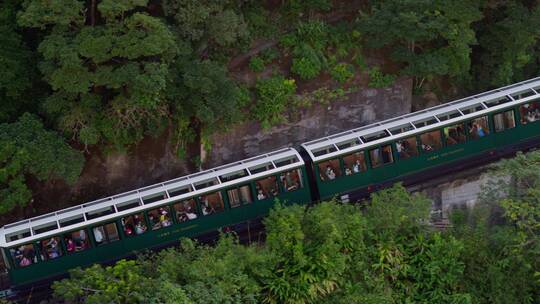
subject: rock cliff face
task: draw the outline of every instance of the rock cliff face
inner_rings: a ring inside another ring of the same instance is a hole
[[[298,147],[301,143],[375,122],[411,112],[412,81],[406,78],[399,78],[391,87],[379,89],[365,89],[349,94],[346,100],[332,102],[331,106],[316,105],[298,112],[288,112],[288,122],[263,131],[258,123],[251,122],[240,125],[226,132],[214,134],[211,138],[212,148],[205,162],[205,168],[211,167],[235,161],[285,147]]]
[[[411,108],[411,92],[412,84],[409,79],[399,79],[391,87],[379,89],[365,89],[349,94],[347,100],[333,102],[330,106],[316,105],[304,110],[287,113],[287,123],[276,126],[268,130],[262,130],[258,123],[249,122],[212,136],[212,148],[204,164],[204,168],[210,168],[285,147],[297,147],[304,142],[410,112]],[[45,213],[78,204],[192,173],[192,165],[185,161],[178,159],[170,145],[169,134],[164,134],[158,138],[146,138],[143,142],[128,153],[104,153],[96,152],[89,155],[83,172],[77,183],[72,188],[61,182],[34,185],[36,195],[29,208],[19,209],[8,215],[0,217],[0,225],[23,218]]]

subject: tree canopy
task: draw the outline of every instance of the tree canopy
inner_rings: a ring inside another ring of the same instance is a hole
[[[43,125],[37,117],[27,113],[20,117],[17,122],[0,124],[0,213],[4,213],[18,206],[24,206],[30,201],[32,194],[26,183],[27,178],[32,177],[42,181],[57,179],[63,179],[69,183],[75,182],[81,172],[84,161],[83,155],[66,144],[61,136],[54,132],[45,130]]]

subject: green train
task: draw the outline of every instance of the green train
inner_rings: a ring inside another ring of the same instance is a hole
[[[540,145],[540,77],[431,108],[305,143],[299,149],[287,148],[183,177],[6,225],[0,229],[0,246],[12,289],[20,288],[63,275],[71,268],[117,260],[144,249],[160,247],[176,242],[180,237],[193,237],[266,215],[278,199],[283,202],[303,204],[333,198],[346,202],[352,202],[381,187],[396,181],[411,183],[478,162],[485,162],[513,152]]]

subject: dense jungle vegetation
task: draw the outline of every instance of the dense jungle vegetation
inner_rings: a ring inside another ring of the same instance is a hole
[[[506,304],[511,303],[540,303],[540,152],[527,155],[520,154],[514,159],[504,160],[493,167],[493,179],[482,192],[478,205],[472,210],[455,210],[452,215],[452,226],[442,232],[429,226],[430,201],[419,195],[410,195],[401,185],[374,194],[371,201],[363,206],[324,202],[307,209],[302,206],[283,207],[277,206],[265,220],[267,231],[267,242],[246,246],[237,244],[233,235],[223,235],[214,247],[203,246],[188,239],[182,240],[180,248],[166,250],[131,261],[122,260],[113,266],[94,266],[85,270],[71,271],[71,278],[54,283],[55,296],[73,303],[327,303],[385,303],[464,303]]]
[[[540,8],[535,1],[460,0],[438,1],[417,0],[411,1],[251,0],[87,0],[3,0],[0,5],[0,214],[26,206],[33,198],[32,185],[39,181],[62,180],[73,184],[81,172],[90,149],[102,151],[129,151],[145,137],[171,132],[171,144],[179,158],[186,157],[186,145],[196,140],[206,143],[209,134],[246,120],[255,120],[268,127],[284,121],[284,111],[318,102],[329,102],[359,88],[354,82],[354,75],[366,74],[371,87],[387,87],[399,76],[413,77],[416,95],[428,90],[444,95],[442,83],[468,93],[507,84],[537,75]],[[298,84],[319,77],[332,79],[334,85],[321,87],[309,92],[299,92]],[[256,81],[248,82],[231,76],[231,69],[240,69],[233,59],[248,56],[244,66]],[[387,65],[371,65],[364,54],[378,52],[385,54]]]

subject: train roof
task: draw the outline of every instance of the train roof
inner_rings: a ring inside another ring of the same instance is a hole
[[[219,189],[303,166],[304,162],[296,150],[292,148],[286,148],[258,156],[156,184],[57,211],[6,225],[0,228],[0,247],[11,247],[81,228],[90,225],[133,213],[156,208],[177,201],[215,191]],[[111,213],[102,216],[92,217],[91,213],[99,213],[107,210]],[[12,236],[19,236],[19,238],[11,240]],[[26,233],[30,235],[24,237],[20,236]],[[135,202],[135,207],[124,208],[128,206],[133,206]],[[146,204],[145,200],[152,200]]]
[[[399,139],[445,126],[454,124],[464,120],[480,116],[527,102],[540,97],[540,77],[475,95],[426,109],[340,133],[304,143],[301,145],[308,153],[314,162],[326,160],[374,146],[390,141]]]

